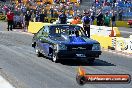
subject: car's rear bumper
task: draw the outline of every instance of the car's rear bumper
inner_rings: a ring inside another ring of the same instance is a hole
[[[57,56],[60,58],[71,58],[69,59],[74,58],[98,58],[99,56],[99,54],[100,56],[102,52],[100,51],[84,51],[86,50],[82,51],[66,51],[62,50],[58,52],[57,51]]]

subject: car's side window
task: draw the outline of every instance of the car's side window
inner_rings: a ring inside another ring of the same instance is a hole
[[[38,37],[42,36],[42,32],[43,32],[45,27],[42,27],[38,33],[37,32],[37,37]]]
[[[47,26],[45,26],[45,28],[42,33],[42,34],[44,37],[48,37],[49,33],[49,27]]]

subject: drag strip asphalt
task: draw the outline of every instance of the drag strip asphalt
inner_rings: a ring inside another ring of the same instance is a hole
[[[132,35],[132,28],[119,27],[119,31],[120,31],[122,37],[127,38],[131,37],[129,36]]]

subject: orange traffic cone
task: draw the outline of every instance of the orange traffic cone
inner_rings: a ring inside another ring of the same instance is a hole
[[[111,34],[108,36],[112,37],[115,37],[113,28],[112,27]]]

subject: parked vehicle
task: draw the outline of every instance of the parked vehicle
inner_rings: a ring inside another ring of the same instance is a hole
[[[126,24],[130,25],[131,28],[132,26],[132,20],[128,20],[128,23]]]

